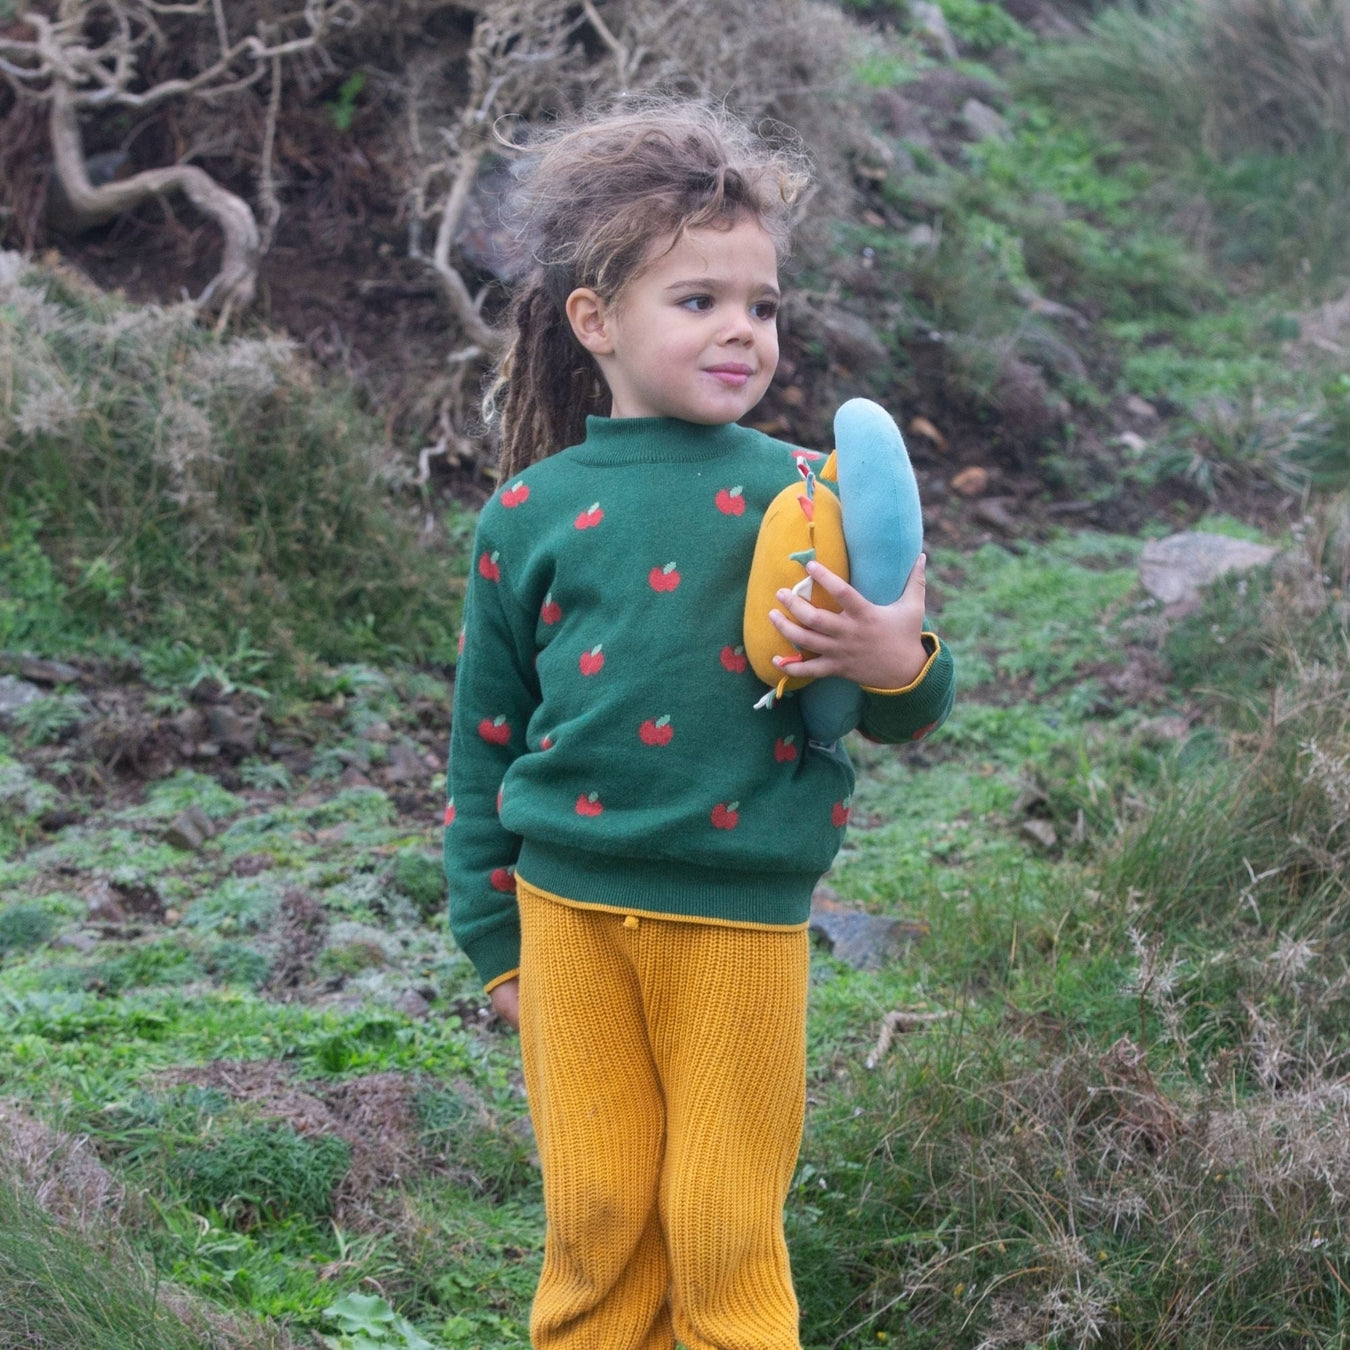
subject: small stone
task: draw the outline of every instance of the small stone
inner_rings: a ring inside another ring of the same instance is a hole
[[[343,772],[339,779],[339,785],[344,789],[373,786],[370,778],[354,765],[349,765]]]
[[[385,773],[390,782],[397,784],[405,784],[424,781],[427,776],[421,753],[411,741],[404,739],[393,744],[389,751]]]
[[[1148,441],[1138,433],[1127,430],[1117,436],[1117,443],[1133,455],[1137,457],[1142,455],[1148,448]]]
[[[1151,423],[1158,421],[1159,413],[1154,405],[1140,396],[1133,394],[1126,399],[1125,408],[1128,415],[1140,422]]]
[[[982,496],[989,486],[989,472],[981,466],[970,466],[957,473],[952,479],[950,485],[952,490],[963,497],[974,498]]]
[[[1045,849],[1050,850],[1058,846],[1058,838],[1055,829],[1048,821],[1037,819],[1030,819],[1023,822],[1021,826],[1022,833]]]
[[[1008,127],[1004,118],[993,108],[977,99],[969,98],[962,106],[961,117],[967,128],[978,140],[991,139],[1007,139]]]
[[[430,1004],[417,992],[413,990],[407,990],[394,1003],[394,1009],[413,1019],[420,1019],[426,1017],[430,1011]]]
[[[918,223],[905,233],[905,241],[916,250],[923,250],[933,247],[937,241],[937,232],[932,226],[926,223]]]
[[[42,691],[35,685],[8,675],[0,675],[0,719],[43,697]]]
[[[165,833],[165,840],[174,847],[188,851],[198,851],[215,833],[213,823],[201,808],[194,805],[181,812],[170,824]]]
[[[997,498],[984,498],[977,502],[973,509],[974,516],[982,522],[1004,533],[1013,533],[1016,529],[1016,522],[1006,506],[1009,499]]]
[[[932,53],[948,60],[956,60],[959,54],[956,43],[942,9],[939,5],[928,0],[910,0],[909,13],[915,32],[925,43]]]
[[[100,924],[121,924],[126,922],[128,916],[115,890],[106,880],[99,880],[94,883],[86,894],[86,911],[89,919]]]
[[[207,710],[206,717],[208,732],[212,741],[220,745],[222,749],[250,753],[256,748],[258,728],[258,718],[242,716],[227,704],[212,704]]]
[[[41,684],[51,685],[73,683],[80,680],[82,674],[76,667],[61,662],[30,657],[22,657],[19,663],[19,674],[23,677]]]
[[[836,958],[858,970],[877,970],[899,957],[906,948],[928,936],[929,927],[921,922],[848,910],[819,895],[813,901],[809,922],[809,930],[818,937]]]
[[[86,930],[77,930],[70,933],[65,933],[54,938],[50,944],[53,949],[85,953],[93,949],[98,943],[97,935]]]

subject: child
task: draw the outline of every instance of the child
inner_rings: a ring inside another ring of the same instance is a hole
[[[797,698],[756,711],[763,687],[748,668],[741,641],[742,608],[759,519],[805,453],[736,424],[762,397],[777,367],[778,263],[801,174],[792,155],[765,146],[719,110],[673,103],[635,106],[556,130],[536,154],[526,202],[537,267],[513,303],[514,341],[501,367],[502,486],[480,515],[456,682],[446,840],[452,929],[502,1016],[520,1030],[526,1085],[541,1157],[547,1222],[544,1264],[531,1316],[532,1344],[544,1350],[759,1350],[791,1350],[800,1340],[781,1217],[804,1122],[808,912],[813,888],[841,845],[854,781],[841,747],[806,743]],[[779,591],[774,625],[810,657],[793,674],[846,676],[869,688],[862,731],[887,742],[925,735],[947,715],[954,685],[950,654],[923,626],[923,559],[897,603],[879,608],[815,562],[810,571],[839,613]]]

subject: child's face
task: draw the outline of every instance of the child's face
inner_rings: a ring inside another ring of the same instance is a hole
[[[665,416],[707,425],[734,423],[760,401],[779,362],[776,320],[779,298],[776,252],[772,239],[758,223],[747,216],[728,229],[707,227],[686,231],[668,252],[665,240],[653,247],[650,261],[609,304],[590,291],[575,291],[568,300],[568,313],[578,337],[595,356],[612,396],[611,417]]]

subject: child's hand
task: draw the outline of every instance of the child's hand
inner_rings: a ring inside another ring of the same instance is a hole
[[[818,562],[808,563],[807,570],[814,582],[834,597],[840,608],[839,614],[816,606],[783,588],[775,594],[784,611],[772,610],[769,617],[779,632],[799,649],[816,654],[808,659],[782,666],[782,658],[775,657],[775,665],[796,677],[841,676],[871,689],[888,690],[904,688],[915,680],[930,657],[921,640],[925,610],[925,555],[919,555],[902,595],[890,605],[878,606],[866,600],[856,589]]]
[[[514,1029],[519,1030],[519,977],[514,977],[494,987],[489,994],[490,1001],[495,1012]]]

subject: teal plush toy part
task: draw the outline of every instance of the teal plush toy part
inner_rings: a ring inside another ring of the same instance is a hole
[[[923,519],[916,480],[899,427],[882,406],[860,397],[840,406],[834,421],[839,496],[852,585],[870,602],[886,606],[900,597],[923,546]],[[859,685],[839,677],[820,678],[798,691],[809,739],[824,743],[836,741],[861,721],[864,695]]]

